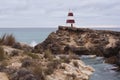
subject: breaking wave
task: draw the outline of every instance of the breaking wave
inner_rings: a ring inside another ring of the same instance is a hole
[[[33,41],[30,43],[30,47],[31,46],[33,47],[37,45],[37,42]]]

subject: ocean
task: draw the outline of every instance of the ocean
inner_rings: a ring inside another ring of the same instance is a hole
[[[36,44],[41,42],[44,41],[51,32],[54,32],[58,29],[56,28],[0,28],[0,36],[4,35],[5,33],[8,34],[13,34],[13,37],[14,35],[17,41],[26,43],[32,45],[30,46],[35,46]],[[91,76],[90,80],[120,80],[120,72],[116,72],[112,70],[108,69],[111,67],[112,67],[114,66],[109,64],[103,63],[103,58],[100,58],[98,57],[94,59],[86,58],[81,58],[86,64],[92,66],[95,70],[94,74]],[[102,30],[109,30],[116,31],[120,32],[120,28],[95,28],[93,29]]]
[[[20,42],[21,42],[29,44],[32,46],[34,46],[34,45],[43,41],[44,41],[51,32],[54,32],[58,29],[56,28],[0,28],[0,36],[3,36],[5,34],[13,34],[13,35],[19,43]],[[94,28],[92,29],[103,30],[109,30],[116,31],[120,31],[120,28]]]
[[[56,28],[0,28],[0,36],[3,36],[5,34],[11,34],[15,37],[18,42],[26,43],[32,46],[34,46],[39,43],[45,40],[50,33],[55,31],[58,29]]]

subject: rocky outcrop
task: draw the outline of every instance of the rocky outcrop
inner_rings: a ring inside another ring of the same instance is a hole
[[[86,28],[78,28],[62,26],[59,26],[58,30],[56,32],[52,32],[47,38],[44,42],[41,43],[34,47],[34,52],[44,52],[44,50],[49,49],[53,52],[52,53],[56,54],[60,54],[62,53],[66,54],[70,51],[71,51],[77,54],[81,55],[85,54],[86,55],[90,55],[88,54],[92,55],[103,56],[107,59],[106,60],[114,56],[115,62],[113,62],[119,64],[120,60],[118,59],[120,59],[119,55],[120,57],[119,51],[120,53],[120,32],[111,31],[99,30],[94,30]]]
[[[95,70],[91,67],[83,63],[79,58],[79,57],[73,54],[65,55],[54,55],[48,50],[47,50],[41,54],[36,53],[25,52],[24,50],[18,49],[13,48],[9,46],[2,45],[3,51],[0,51],[4,54],[5,58],[1,61],[0,62],[0,80],[61,80],[66,80],[66,78],[70,80],[88,80],[90,76],[91,76],[94,71]]]
[[[47,76],[46,79],[47,80],[88,80],[90,76],[91,76],[94,71],[94,69],[92,67],[88,66],[85,65],[82,61],[78,60],[71,60],[71,62],[69,64],[65,63],[63,63],[61,64],[59,69],[55,70],[53,74]]]

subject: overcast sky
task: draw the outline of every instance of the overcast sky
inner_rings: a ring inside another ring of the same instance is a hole
[[[78,26],[95,27],[120,27],[120,0],[0,0],[0,27],[56,27],[59,25],[63,25],[67,24],[65,23],[69,9],[73,9],[72,10],[74,13],[74,17],[76,21],[76,25]]]

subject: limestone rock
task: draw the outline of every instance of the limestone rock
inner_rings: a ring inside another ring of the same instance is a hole
[[[86,54],[87,55],[94,55],[101,56],[107,58],[114,56],[116,56],[117,60],[119,59],[118,56],[118,54],[120,50],[120,32],[111,31],[103,30],[94,30],[86,28],[77,28],[73,27],[73,28],[65,26],[59,26],[57,31],[56,32],[52,32],[47,38],[46,40],[39,44],[34,47],[34,52],[44,52],[44,50],[49,49],[53,52],[51,53],[60,54],[66,54],[70,52],[68,51],[72,51],[72,52],[77,54],[80,55]],[[120,61],[115,62],[113,63],[117,63]]]
[[[8,68],[17,69],[19,69],[22,65],[22,63],[18,62],[15,62],[10,65],[6,67]]]
[[[7,75],[5,74],[7,73],[1,72],[0,73],[0,80],[9,80]]]
[[[55,71],[54,72],[52,75],[47,76],[47,80],[67,80],[65,79],[72,80],[88,80],[89,78],[95,70],[91,67],[90,66],[86,66],[82,61],[78,60],[70,60],[72,61],[68,64],[66,63],[62,63],[60,67],[65,67],[63,69],[59,68],[61,69],[58,69]]]

